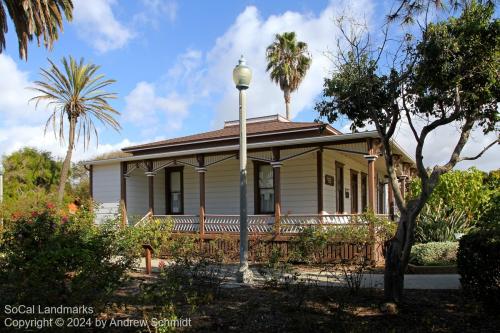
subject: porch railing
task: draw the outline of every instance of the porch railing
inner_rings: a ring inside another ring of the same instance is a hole
[[[360,214],[333,214],[327,215],[303,214],[285,215],[280,217],[279,231],[275,223],[275,217],[272,215],[248,215],[248,229],[249,233],[258,234],[263,234],[277,232],[281,234],[288,235],[299,233],[309,227],[339,227],[347,225],[358,225],[361,227],[367,227],[368,223],[362,220]],[[185,233],[200,233],[200,219],[198,215],[154,215],[148,214],[135,225],[141,226],[151,220],[157,221],[161,220],[165,221],[169,220],[173,221],[173,231]],[[204,233],[211,234],[230,234],[239,233],[240,229],[239,219],[239,215],[224,215],[206,214],[204,222]],[[387,215],[376,215],[387,217]]]

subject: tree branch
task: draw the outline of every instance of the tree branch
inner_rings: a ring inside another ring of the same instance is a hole
[[[492,142],[488,145],[476,155],[472,157],[463,157],[458,160],[458,162],[464,161],[467,160],[475,160],[479,158],[489,149],[493,146],[498,143],[500,143],[500,139],[496,139],[496,140]]]

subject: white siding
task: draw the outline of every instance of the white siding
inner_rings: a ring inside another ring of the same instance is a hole
[[[317,170],[316,153],[312,152],[286,161],[283,164],[281,171],[281,190],[282,214],[317,214]]]
[[[216,164],[208,168],[205,181],[206,205],[206,214],[238,214],[239,210],[239,162],[235,159],[229,159],[229,160]]]
[[[184,180],[184,213],[187,215],[199,215],[199,176],[193,167],[186,166],[183,170]]]
[[[165,184],[165,174],[164,170],[160,170],[154,178],[154,186],[153,184],[154,192],[154,208],[155,214],[161,215],[165,214],[166,210]]]
[[[148,180],[143,170],[141,169],[135,169],[131,174],[126,180],[126,191],[127,213],[129,217],[141,217],[145,215],[148,211],[149,204],[148,189]]]
[[[99,204],[99,206],[96,212],[96,223],[103,223],[106,219],[115,217],[118,213],[119,209],[120,193],[120,163],[104,165],[97,165],[93,166],[93,198],[95,202]]]

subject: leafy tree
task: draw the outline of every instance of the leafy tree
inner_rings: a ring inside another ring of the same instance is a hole
[[[477,159],[488,149],[498,143],[498,107],[500,88],[498,77],[498,64],[500,60],[500,21],[493,17],[495,6],[491,1],[484,3],[472,0],[462,2],[458,8],[460,14],[457,18],[452,10],[442,21],[428,22],[428,14],[432,1],[415,1],[414,3],[424,4],[423,15],[412,16],[420,23],[412,26],[413,35],[405,34],[403,40],[393,48],[387,47],[400,36],[389,34],[390,25],[386,25],[383,41],[379,47],[374,48],[369,35],[360,32],[356,29],[347,30],[344,21],[340,20],[340,27],[348,46],[340,51],[336,70],[330,78],[325,79],[324,100],[316,106],[321,117],[326,117],[331,123],[341,115],[352,120],[352,129],[356,130],[369,124],[374,125],[378,133],[390,182],[395,196],[395,201],[401,214],[395,236],[387,243],[385,271],[385,295],[388,300],[398,302],[402,300],[404,277],[414,239],[416,218],[435,189],[441,176],[452,170],[459,161]],[[391,144],[395,131],[403,119],[409,124],[416,144],[415,158],[421,183],[419,196],[406,201],[402,198],[397,179],[399,166],[394,158]],[[457,129],[457,140],[446,163],[432,167],[428,172],[424,165],[424,149],[428,135],[444,125],[455,125]],[[475,156],[467,157],[462,156],[462,151],[474,127],[481,127],[485,133],[496,131],[497,138]],[[424,120],[419,125],[417,119]]]
[[[42,40],[46,48],[51,49],[54,41],[58,39],[58,30],[63,30],[63,15],[68,21],[72,20],[73,3],[72,0],[0,0],[0,54],[5,49],[6,45],[5,35],[8,31],[7,18],[7,12],[12,20],[17,34],[19,45],[19,56],[23,59],[27,59],[28,50],[28,44],[35,36],[39,45]]]
[[[266,71],[270,72],[270,79],[279,85],[284,94],[286,109],[286,117],[290,120],[290,107],[291,93],[297,90],[300,84],[304,78],[311,64],[311,57],[308,51],[306,43],[296,40],[296,36],[295,32],[285,32],[282,34],[277,34],[274,42],[266,48],[266,58],[268,63]]]
[[[482,213],[490,203],[491,197],[495,191],[500,191],[498,187],[491,187],[489,184],[491,176],[473,167],[466,170],[454,170],[442,175],[425,205],[430,207],[434,212],[440,204],[444,202],[446,210],[463,212],[469,221],[473,221],[479,219]],[[421,189],[421,182],[419,178],[414,178],[410,184],[410,198],[416,198],[420,195]]]
[[[94,121],[99,120],[102,124],[107,125],[116,130],[121,128],[114,116],[120,114],[107,101],[116,98],[116,94],[102,90],[116,81],[105,79],[103,74],[96,74],[100,67],[93,64],[85,64],[83,58],[77,63],[70,55],[69,60],[64,57],[61,61],[64,67],[63,72],[49,59],[50,69],[41,69],[42,81],[35,81],[35,85],[32,89],[41,94],[31,99],[36,101],[37,106],[40,101],[47,101],[52,113],[47,121],[45,130],[52,125],[55,134],[61,141],[65,140],[65,123],[68,122],[68,149],[62,167],[58,193],[58,202],[63,202],[64,190],[70,167],[73,149],[81,134],[84,138],[84,149],[88,146],[91,136],[95,135],[98,139],[97,129]]]
[[[16,200],[24,194],[38,190],[42,190],[49,193],[57,184],[61,169],[61,162],[55,160],[49,152],[40,151],[34,148],[24,148],[5,157],[3,163],[5,169],[4,180],[5,200]]]

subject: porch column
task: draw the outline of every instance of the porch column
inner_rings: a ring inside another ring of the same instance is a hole
[[[204,222],[205,224],[205,174],[207,170],[205,166],[204,155],[197,155],[198,166],[196,169],[199,175],[199,227],[200,237],[203,238],[205,233]]]
[[[400,175],[402,176],[398,176],[398,178],[400,185],[400,189],[401,195],[403,200],[405,200],[406,194],[406,182],[407,176],[405,175]]]
[[[364,156],[368,163],[368,175],[367,179],[368,185],[367,183],[368,189],[368,209],[375,213],[376,191],[376,179],[375,162],[378,157],[375,152],[373,141],[370,138],[367,143],[368,147],[368,155]]]
[[[119,210],[120,208],[121,221],[122,227],[125,227],[127,223],[127,210],[126,205],[127,207],[126,198],[126,180],[127,166],[127,162],[120,162],[120,203]],[[91,178],[91,183],[93,180],[93,176],[92,175],[93,171],[91,168],[90,172]]]
[[[270,163],[273,168],[274,193],[274,201],[275,223],[275,230],[278,235],[280,232],[281,207],[281,168],[282,164],[280,161],[280,152],[279,148],[273,148],[272,151],[274,161]],[[258,181],[257,179],[253,181]]]
[[[316,160],[317,158],[317,212],[320,216],[324,213],[323,204],[323,149],[321,149],[317,151]]]
[[[153,164],[152,160],[147,162],[148,171],[145,173],[148,178],[148,193],[149,201],[148,199],[149,205],[149,212],[154,215],[154,177],[155,175],[153,171]]]
[[[90,165],[88,169],[89,173],[89,194],[91,199],[93,200],[93,165]]]
[[[388,212],[389,214],[389,218],[392,220],[394,220],[394,196],[392,187],[390,181],[388,184],[388,202],[389,208]]]
[[[368,139],[367,144],[368,154],[364,156],[368,163],[368,174],[367,178],[368,192],[368,209],[374,213],[375,213],[376,193],[376,177],[375,162],[378,157],[376,154],[375,147],[374,143],[372,139]],[[370,247],[371,255],[371,259],[375,261],[375,244],[376,240],[374,223],[369,223],[369,236],[372,241]]]

